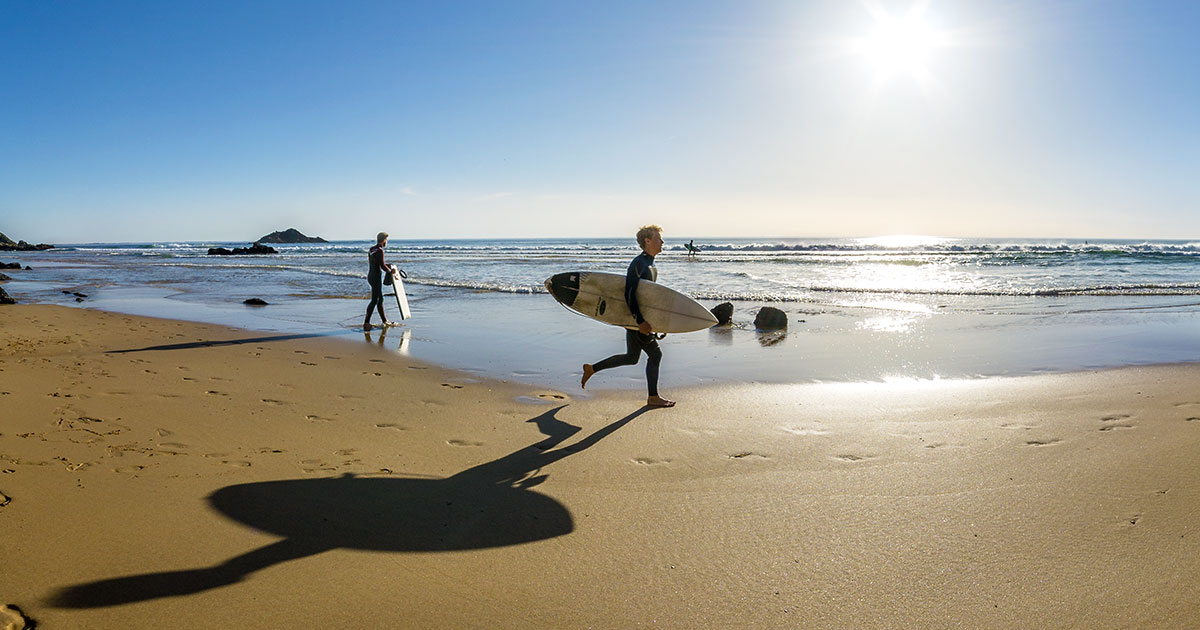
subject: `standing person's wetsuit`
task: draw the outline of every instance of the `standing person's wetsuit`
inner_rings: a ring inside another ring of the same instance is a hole
[[[384,249],[387,245],[388,233],[380,233],[377,238],[377,243],[370,248],[368,256],[369,264],[367,279],[371,289],[371,297],[367,308],[363,326],[364,330],[371,330],[370,320],[373,310],[377,309],[381,320],[384,327],[390,323],[385,317],[383,305],[384,301],[382,287],[384,273],[390,273],[390,267],[384,262]]]

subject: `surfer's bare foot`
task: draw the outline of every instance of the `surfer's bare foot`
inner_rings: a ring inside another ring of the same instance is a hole
[[[368,331],[372,330],[373,326],[369,323],[364,323],[363,325],[363,329],[364,331]]]
[[[583,368],[583,374],[581,378],[581,388],[586,388],[586,384],[589,379],[595,374],[595,368],[590,364],[584,364],[582,370]]]
[[[647,405],[651,407],[659,407],[666,408],[675,406],[675,401],[665,399],[658,396],[650,396],[647,400]]]

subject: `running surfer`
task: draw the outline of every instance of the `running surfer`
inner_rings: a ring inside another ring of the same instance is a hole
[[[594,364],[584,364],[580,387],[585,388],[588,381],[596,372],[613,367],[636,364],[644,350],[648,359],[646,370],[648,392],[647,405],[653,407],[672,407],[676,402],[660,397],[657,388],[659,369],[662,353],[651,326],[642,315],[638,307],[637,296],[638,283],[643,279],[656,281],[658,275],[653,259],[663,250],[662,228],[656,225],[649,225],[640,228],[636,235],[637,241],[643,251],[630,264],[627,272],[624,296],[630,310],[639,326],[638,330],[626,330],[626,352],[608,357]]]
[[[371,297],[366,312],[363,327],[363,331],[369,331],[373,328],[370,322],[373,310],[377,309],[383,326],[393,325],[385,318],[383,303],[383,273],[392,274],[392,267],[384,262],[384,248],[386,247],[389,235],[385,232],[380,232],[377,236],[377,243],[370,248],[368,257],[369,261],[369,267],[367,279],[371,289]]]

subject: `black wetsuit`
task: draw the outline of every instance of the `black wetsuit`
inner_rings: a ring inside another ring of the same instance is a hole
[[[646,352],[648,359],[646,370],[648,393],[651,397],[658,396],[657,385],[662,352],[654,335],[646,335],[637,330],[626,330],[626,353],[611,356],[593,365],[593,369],[598,372],[613,367],[637,364],[642,351]],[[627,271],[625,291],[625,299],[638,324],[645,321],[638,306],[636,292],[639,281],[643,279],[656,281],[657,271],[654,265],[654,257],[644,252],[632,261]]]
[[[383,247],[377,244],[369,249],[369,269],[367,279],[371,289],[371,300],[367,308],[368,320],[372,310],[377,306],[382,307],[383,300],[382,283],[383,275],[385,268]]]

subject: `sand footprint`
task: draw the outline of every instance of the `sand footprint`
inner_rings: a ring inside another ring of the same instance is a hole
[[[333,420],[319,415],[310,414],[305,416],[306,419],[312,421],[323,421],[328,422]]]
[[[227,465],[229,466],[246,468],[252,466],[251,462],[243,460],[221,460],[221,464]]]
[[[0,493],[0,507],[4,507],[10,504],[12,499],[8,496],[1,492]]]
[[[464,387],[465,386],[448,383],[443,383],[440,385],[447,388],[456,389],[463,389]]]
[[[302,466],[302,471],[306,473],[314,473],[335,471],[336,467],[330,465],[322,459],[308,459],[299,461]]]
[[[727,458],[732,459],[769,459],[769,457],[764,455],[748,451],[744,451],[728,455]]]
[[[1105,432],[1120,428],[1124,429],[1133,428],[1133,424],[1110,424],[1131,418],[1131,416],[1127,414],[1117,414],[1104,417],[1099,420],[1103,423],[1109,423],[1099,429],[1100,431]]]
[[[833,456],[833,459],[844,462],[850,463],[864,461],[875,458],[873,457],[875,456],[850,454],[844,454]]]
[[[1028,440],[1025,445],[1037,447],[1047,446],[1055,444],[1062,442],[1062,440],[1057,438],[1051,438],[1044,440]]]
[[[648,466],[667,465],[670,463],[671,459],[658,459],[642,457],[639,457],[632,460],[636,464]]]
[[[458,447],[478,447],[483,445],[483,442],[472,441],[468,440],[453,439],[451,440],[447,440],[447,444]]]
[[[819,435],[825,435],[829,433],[829,431],[823,429],[803,426],[797,426],[795,427],[781,427],[782,430],[791,434],[800,436]]]
[[[391,423],[383,423],[374,425],[378,428],[387,429],[393,429],[399,431],[403,431],[407,430],[406,427],[397,424]]]

